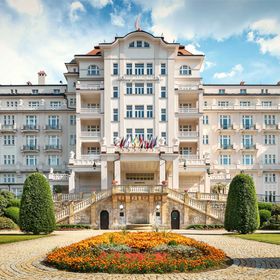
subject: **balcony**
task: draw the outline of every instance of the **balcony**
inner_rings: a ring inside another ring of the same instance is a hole
[[[40,129],[38,125],[31,125],[25,124],[27,125],[23,125],[22,130],[21,128],[22,132],[39,132]]]
[[[185,167],[190,166],[204,166],[205,164],[205,159],[201,159],[196,155],[180,155],[180,157],[179,162],[180,160],[180,165],[187,166]]]
[[[159,81],[161,77],[153,75],[148,75],[144,74],[142,75],[124,75],[118,79],[121,81]]]
[[[220,145],[219,149],[226,150],[234,150],[235,148],[233,144],[223,144],[225,145]]]
[[[81,107],[80,112],[81,113],[85,114],[89,114],[100,115],[101,111],[100,106],[99,108],[99,103],[98,106],[92,108],[86,107]]]
[[[179,131],[179,132],[178,136],[181,141],[198,141],[198,132],[196,131]]]
[[[93,164],[99,162],[100,162],[100,154],[84,154],[78,159],[70,159],[69,162],[70,165],[81,166],[90,167],[92,169]]]
[[[15,133],[17,131],[16,126],[15,124],[11,125],[1,125],[0,123],[0,132],[7,133],[5,132]]]
[[[229,125],[223,125],[218,128],[218,130],[223,131],[223,130],[230,131],[236,130],[236,126],[232,124],[227,124]]]
[[[24,152],[34,152],[38,153],[40,151],[40,147],[36,145],[23,145],[21,151]]]
[[[257,145],[255,144],[248,144],[244,145],[244,143],[241,148],[243,150],[249,151],[253,151],[257,150]]]
[[[62,145],[46,145],[45,147],[45,151],[48,152],[61,152],[62,150]]]
[[[87,83],[82,81],[78,81],[76,87],[77,90],[82,90],[95,91],[99,91],[104,90],[104,83],[102,82]]]
[[[81,131],[81,138],[85,139],[86,140],[97,140],[99,141],[101,137],[101,132],[85,131]]]
[[[254,124],[250,125],[243,125],[241,128],[241,130],[252,131],[256,131],[257,130],[257,126]]]
[[[46,124],[45,129],[46,132],[51,131],[49,132],[56,131],[62,131],[62,126],[60,125],[47,125]]]
[[[195,85],[177,85],[176,87],[175,85],[175,90],[179,92],[177,93],[188,93],[197,92],[199,89],[199,87]]]
[[[263,129],[271,131],[275,131],[279,130],[279,125],[277,124],[265,124]]]

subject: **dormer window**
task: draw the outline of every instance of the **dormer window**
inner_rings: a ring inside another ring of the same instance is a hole
[[[190,67],[186,65],[182,65],[180,68],[180,75],[191,75],[192,73],[190,72],[192,72]]]
[[[150,46],[148,42],[144,42],[144,46],[145,48],[149,48]]]
[[[147,42],[145,41],[141,41],[139,40],[135,42],[134,41],[130,43],[129,42],[129,47],[132,48],[136,48],[134,47],[139,48],[144,48],[142,47],[147,48],[151,47],[149,46],[151,45]]]
[[[91,76],[96,76],[100,75],[99,67],[96,65],[90,65],[88,68],[88,75]]]
[[[129,46],[129,47],[134,48],[135,46],[134,41],[130,43]]]
[[[247,92],[247,90],[245,89],[240,89],[240,94],[246,94]]]
[[[142,46],[142,41],[137,41],[137,45],[136,43],[137,48],[141,48]]]

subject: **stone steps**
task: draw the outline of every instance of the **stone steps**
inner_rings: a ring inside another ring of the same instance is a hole
[[[127,226],[126,224],[126,229],[129,230],[145,231],[146,230],[153,230],[153,228],[152,224],[128,224]]]

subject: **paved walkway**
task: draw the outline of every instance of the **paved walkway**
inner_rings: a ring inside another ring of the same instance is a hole
[[[43,266],[40,262],[44,257],[46,253],[58,246],[64,246],[103,232],[97,231],[86,230],[84,231],[60,232],[56,232],[54,236],[45,238],[8,244],[0,245],[0,279],[8,280],[13,279],[38,280],[53,280],[64,279],[78,280],[89,279],[102,280],[106,279],[115,280],[141,279],[150,280],[172,279],[213,280],[223,280],[227,279],[234,280],[240,279],[241,280],[258,280],[262,279],[275,280],[280,280],[280,246],[235,238],[221,235],[222,231],[177,231],[180,233],[198,240],[204,241],[225,251],[227,255],[233,259],[234,264],[226,269],[197,273],[154,275],[156,274],[144,275],[120,275],[98,274],[84,274],[61,271]]]

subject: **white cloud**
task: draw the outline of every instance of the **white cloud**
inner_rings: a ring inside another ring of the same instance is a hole
[[[82,3],[78,1],[74,1],[76,2],[72,2],[70,6],[69,16],[71,21],[73,21],[73,22],[78,20],[79,18],[79,14],[77,13],[81,12],[85,12],[85,9]]]
[[[114,13],[110,13],[111,21],[112,25],[119,27],[123,27],[125,25],[125,21],[122,14],[117,14],[115,11]]]
[[[204,54],[203,52],[197,49],[198,48],[201,46],[197,43],[191,43],[193,44],[189,44],[185,46],[185,49],[193,54]]]
[[[216,66],[216,64],[217,63],[213,62],[207,60],[204,60],[204,64],[203,62],[201,69],[201,72],[205,72],[203,71],[208,70]]]
[[[89,3],[95,8],[101,9],[110,4],[113,4],[112,0],[89,0]]]
[[[37,16],[41,15],[43,10],[43,6],[40,0],[27,0],[29,1],[23,0],[6,0],[7,4],[13,9],[19,13],[22,14],[26,14],[32,16]]]
[[[243,71],[244,70],[242,65],[240,64],[238,64],[234,66],[230,71],[226,72],[219,72],[215,73],[213,77],[219,79],[231,78],[236,76],[238,74],[242,73]]]

